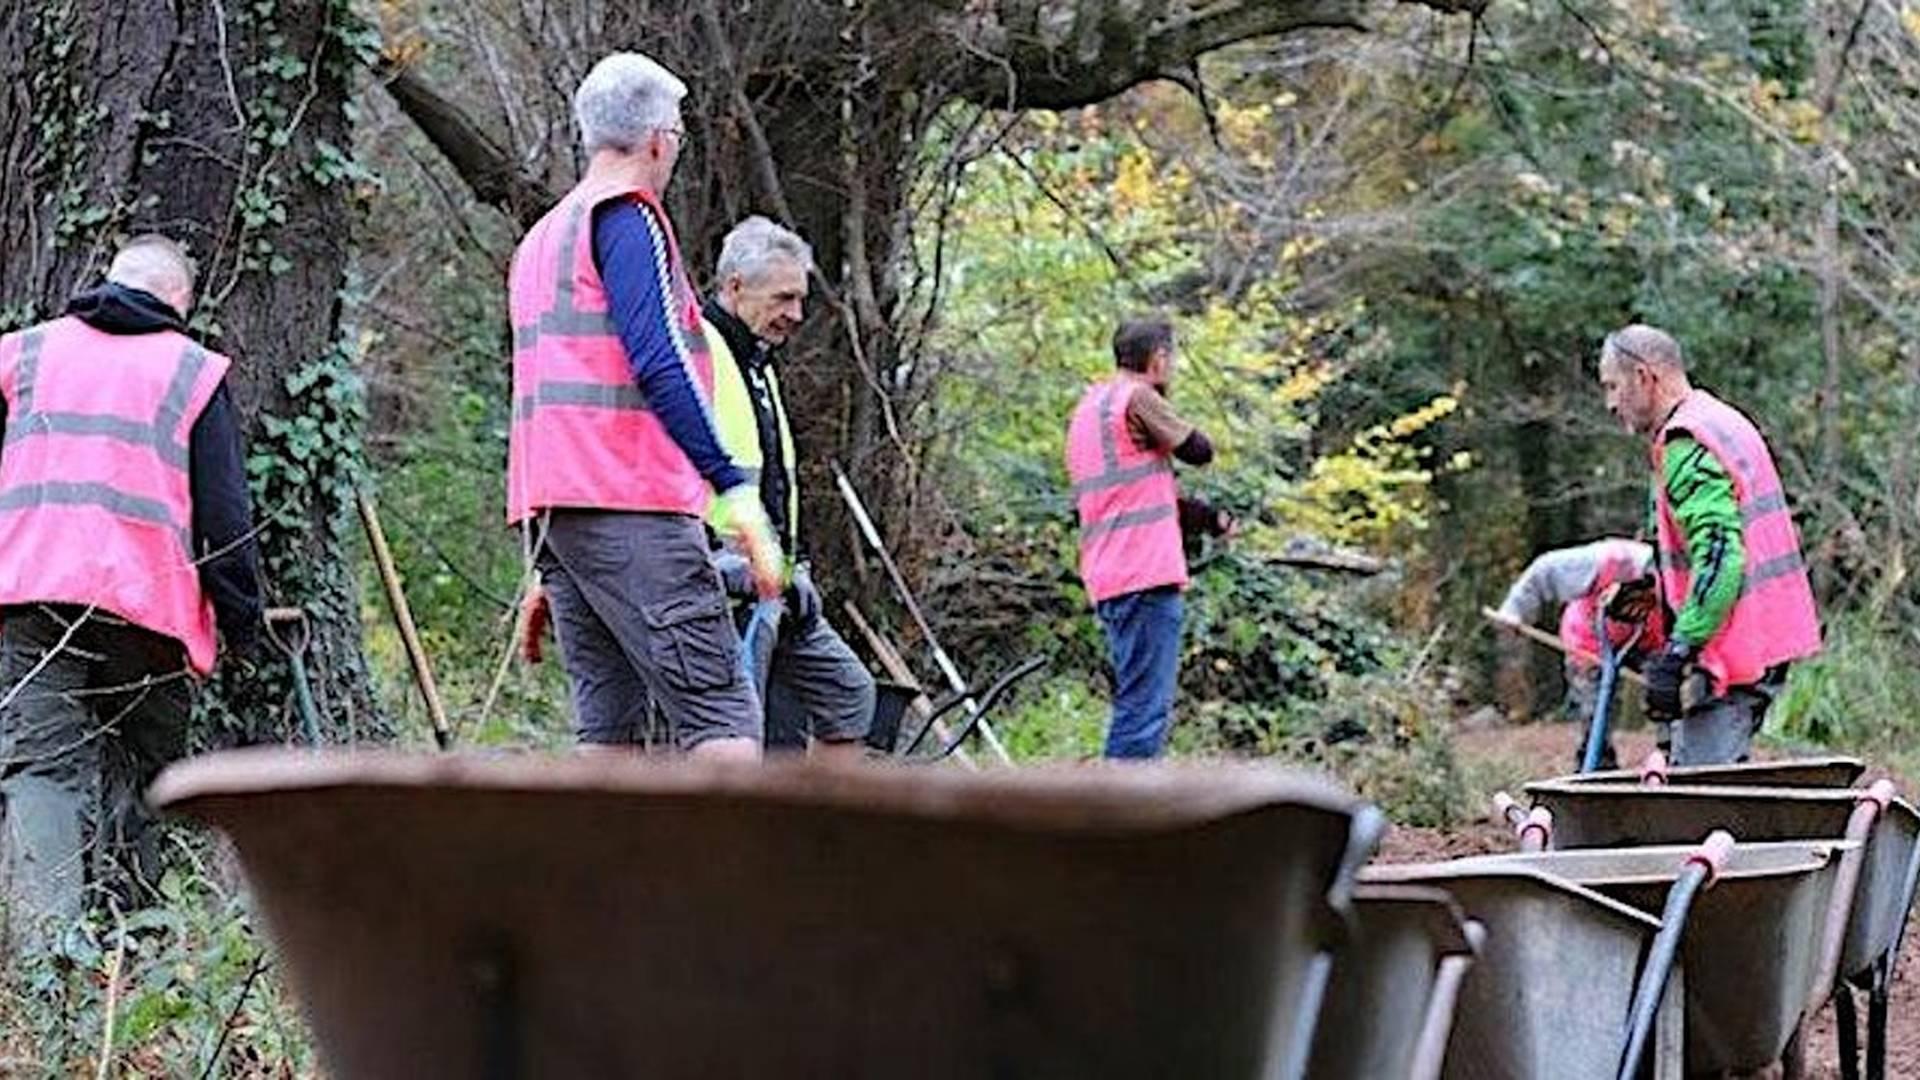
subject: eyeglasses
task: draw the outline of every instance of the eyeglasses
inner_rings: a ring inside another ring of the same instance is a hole
[[[653,129],[662,133],[673,135],[676,139],[684,140],[687,131],[683,125],[676,125],[666,126],[657,126]]]

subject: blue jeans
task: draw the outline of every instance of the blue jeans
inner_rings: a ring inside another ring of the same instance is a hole
[[[1096,604],[1096,610],[1108,638],[1114,672],[1111,721],[1103,755],[1110,759],[1148,759],[1160,756],[1169,730],[1179,665],[1180,638],[1184,614],[1183,594],[1175,587],[1163,587],[1114,597]]]

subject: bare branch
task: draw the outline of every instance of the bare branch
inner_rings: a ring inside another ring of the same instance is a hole
[[[952,32],[975,58],[956,88],[957,96],[976,103],[1009,108],[1067,109],[1100,102],[1140,83],[1161,78],[1180,79],[1198,57],[1231,44],[1313,28],[1364,29],[1365,0],[1243,0],[1205,5],[1152,3],[1147,14],[1159,16],[1141,19],[1137,0],[1079,0],[1066,23],[1051,35],[1043,22],[1025,30],[1013,25],[1016,3],[972,7],[952,25]],[[1445,13],[1479,13],[1485,0],[1426,0],[1423,5]]]
[[[393,100],[445,157],[481,202],[497,207],[530,228],[559,198],[547,185],[522,172],[507,153],[456,106],[426,85],[412,70],[383,59],[377,71]]]

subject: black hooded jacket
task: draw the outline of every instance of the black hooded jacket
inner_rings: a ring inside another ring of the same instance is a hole
[[[256,543],[237,416],[224,381],[217,388],[191,430],[189,446],[190,495],[193,509],[192,536],[203,588],[213,604],[219,629],[229,648],[247,649],[256,639],[263,616]],[[135,335],[170,330],[188,332],[180,314],[152,294],[110,282],[72,297],[65,312],[108,334]],[[0,442],[5,438],[6,402],[0,398]]]

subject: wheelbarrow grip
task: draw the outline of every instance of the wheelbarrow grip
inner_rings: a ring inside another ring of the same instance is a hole
[[[1524,812],[1515,799],[1505,791],[1499,791],[1492,797],[1493,822],[1497,825],[1517,830],[1524,822]]]
[[[1885,814],[1897,795],[1897,791],[1892,781],[1883,778],[1872,785],[1857,797],[1856,803],[1871,802],[1877,804],[1879,814]]]
[[[1553,817],[1551,812],[1546,806],[1536,806],[1528,813],[1526,820],[1518,829],[1518,841],[1519,849],[1524,852],[1544,851],[1550,846],[1553,826]]]
[[[1663,786],[1667,784],[1669,764],[1666,755],[1657,748],[1648,754],[1641,765],[1639,779],[1641,786]]]
[[[1710,888],[1724,872],[1735,847],[1735,840],[1731,833],[1725,830],[1713,830],[1701,845],[1686,856],[1682,865],[1698,865],[1707,872],[1701,888]]]

